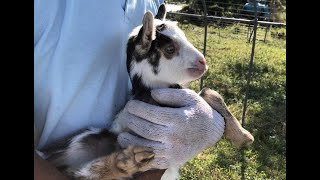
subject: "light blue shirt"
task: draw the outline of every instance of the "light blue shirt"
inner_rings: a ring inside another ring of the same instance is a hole
[[[38,148],[40,149],[53,142],[81,129],[89,127],[108,128],[117,112],[121,110],[128,99],[130,86],[129,79],[126,68],[126,44],[128,35],[133,28],[141,24],[144,13],[149,10],[155,15],[159,6],[164,0],[96,0],[92,1],[84,0],[34,0],[34,122],[39,141]]]

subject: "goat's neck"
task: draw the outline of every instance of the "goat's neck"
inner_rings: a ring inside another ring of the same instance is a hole
[[[133,80],[132,86],[133,84],[132,91],[133,99],[139,100],[150,104],[157,104],[153,99],[151,95],[151,90],[156,88],[152,88],[148,87],[141,82],[136,82]],[[157,87],[158,88],[172,88],[181,89],[182,87],[178,84],[171,84],[173,85],[169,85]]]

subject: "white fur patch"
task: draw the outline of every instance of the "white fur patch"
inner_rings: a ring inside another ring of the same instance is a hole
[[[112,124],[109,131],[115,134],[120,134],[120,133],[125,131],[127,126],[126,120],[125,122],[127,116],[126,116],[125,112],[126,113],[124,109],[121,112],[116,115],[115,119]]]
[[[164,173],[161,178],[161,180],[178,180],[179,178],[179,168],[176,166],[172,166],[168,168]]]
[[[99,160],[94,160],[96,161],[92,161],[87,164],[82,168],[74,173],[75,175],[75,177],[85,177],[87,179],[97,179],[99,178],[99,174],[92,173],[90,170],[91,167],[94,162],[97,165],[103,166],[103,162],[99,162]]]
[[[47,157],[48,156],[43,153],[37,150],[34,151],[41,157],[41,158],[46,159]]]
[[[84,138],[91,134],[97,134],[101,132],[102,130],[102,129],[90,127],[89,130],[87,130],[84,132],[73,137],[69,146],[70,147],[76,146],[78,145],[78,141],[79,142]]]
[[[71,143],[69,145],[68,153],[72,154],[73,153],[79,149],[81,149],[81,144],[79,142],[86,137],[91,134],[97,134],[101,132],[102,130],[103,129],[93,128],[91,127],[90,129],[72,138]]]
[[[54,160],[52,163],[56,164],[56,166],[58,166],[62,163],[72,167],[75,167],[80,166],[82,161],[88,158],[89,154],[88,156],[86,149],[83,149],[83,145],[80,142],[86,137],[92,134],[97,134],[101,132],[102,130],[103,129],[94,128],[90,128],[90,129],[72,138],[71,142],[64,153],[64,155],[59,157],[59,158]]]
[[[133,67],[131,71],[131,76],[132,76],[136,74],[141,77],[142,83],[148,87],[153,88],[157,88],[166,87],[170,85],[170,82],[161,80],[163,77],[156,75],[153,73],[152,66],[146,61],[148,60],[142,60],[141,62],[137,63],[134,61],[132,61],[132,66],[130,67]],[[162,69],[160,65],[159,67],[159,71],[162,71]]]

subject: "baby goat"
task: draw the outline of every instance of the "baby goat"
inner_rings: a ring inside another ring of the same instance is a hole
[[[175,22],[165,20],[166,13],[165,6],[161,5],[154,19],[152,13],[148,12],[144,15],[143,24],[135,28],[130,35],[127,46],[127,68],[132,84],[132,98],[153,104],[157,104],[151,97],[151,89],[158,88],[181,88],[181,85],[186,84],[201,77],[207,70],[206,62],[204,57],[186,38],[182,31]],[[120,118],[116,117],[110,130],[100,129],[89,129],[72,136],[54,147],[40,153],[42,156],[67,175],[73,179],[108,180],[126,178],[130,178],[138,172],[149,170],[148,164],[154,155],[151,149],[137,146],[130,146],[125,149],[121,149],[117,143],[117,134],[127,131],[125,122]],[[226,130],[231,127],[232,132],[235,136],[228,136],[232,140],[240,136],[245,138],[236,139],[236,143],[247,144],[253,141],[251,134],[242,128],[239,123],[229,111],[223,101],[222,97],[214,91],[210,90],[203,90],[200,95],[215,109],[225,118],[226,124]],[[178,172],[178,167],[171,167],[163,174],[162,179],[175,179]]]
[[[181,86],[199,78],[206,72],[208,68],[204,57],[187,39],[185,35],[175,22],[165,20],[166,11],[164,5],[161,5],[157,14],[154,19],[152,13],[148,12],[144,15],[143,21],[143,25],[136,27],[130,35],[127,46],[127,69],[133,86],[132,91],[133,99],[137,99],[152,104],[158,104],[151,98],[151,89],[160,88],[181,88]],[[123,117],[115,120],[111,128],[111,131],[117,134],[126,131],[126,123]],[[162,179],[176,179],[178,173],[179,167],[170,167],[164,174]]]

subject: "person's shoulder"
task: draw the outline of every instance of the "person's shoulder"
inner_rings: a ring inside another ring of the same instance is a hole
[[[133,26],[137,26],[141,24],[144,14],[148,11],[152,12],[155,16],[160,5],[164,3],[164,0],[145,0],[143,1],[126,1],[124,5],[125,17],[126,22],[127,22],[133,25]]]

